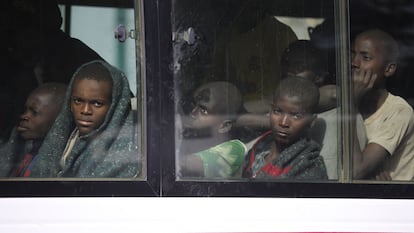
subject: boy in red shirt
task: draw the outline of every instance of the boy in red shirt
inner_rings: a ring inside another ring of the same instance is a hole
[[[320,146],[315,142],[308,138],[307,133],[315,121],[316,117],[315,111],[318,105],[319,97],[318,87],[310,80],[298,77],[290,77],[281,81],[274,94],[272,108],[270,115],[270,120],[271,130],[262,135],[248,152],[246,157],[246,161],[243,173],[243,177],[249,178],[278,179],[284,178],[299,179],[328,179],[325,165],[323,159],[320,155]]]

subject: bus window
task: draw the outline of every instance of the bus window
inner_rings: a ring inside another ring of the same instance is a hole
[[[175,84],[176,156],[176,170],[178,180],[249,180],[253,179],[278,180],[302,180],[325,181],[338,179],[338,155],[340,154],[338,122],[338,108],[335,61],[335,37],[333,1],[313,1],[311,5],[305,1],[218,1],[208,1],[198,2],[179,0],[172,3],[173,61],[173,71]],[[302,106],[294,111],[281,108],[281,100],[273,94],[284,96],[284,91],[277,91],[280,81],[294,77],[301,77],[310,82],[316,92],[321,95],[321,101],[311,101],[312,92],[303,95],[304,91],[300,90],[294,95],[313,106],[308,108]],[[316,157],[292,150],[300,145],[307,149],[314,146]],[[300,126],[288,123],[283,130],[280,126],[285,116],[298,122],[302,122]],[[311,162],[305,166],[300,167],[305,157]]]
[[[135,36],[137,32],[133,0],[120,3],[105,1],[101,3],[97,2],[50,1],[36,0],[34,1],[6,1],[1,11],[11,20],[2,25],[9,36],[2,39],[2,60],[6,61],[5,78],[1,86],[2,90],[1,101],[1,131],[2,139],[0,171],[2,177],[53,178],[119,178],[131,180],[146,180],[145,160],[142,154],[142,130],[141,77],[137,59],[142,56],[136,52],[140,46]],[[55,83],[66,85],[66,93],[61,104],[57,99]],[[121,26],[125,28],[123,41],[117,40],[113,35]],[[54,106],[58,101],[60,106]]]

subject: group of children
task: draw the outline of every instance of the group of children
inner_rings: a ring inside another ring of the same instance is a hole
[[[255,179],[264,178],[314,179],[318,180],[335,179],[337,174],[337,149],[323,152],[331,143],[316,140],[313,134],[322,113],[336,108],[336,85],[323,86],[324,72],[314,67],[319,63],[312,63],[312,59],[305,59],[300,62],[288,57],[284,61],[286,70],[273,94],[269,113],[265,115],[256,115],[248,113],[243,105],[242,95],[236,86],[227,82],[214,82],[203,85],[194,92],[191,112],[182,118],[181,123],[183,127],[177,160],[179,176],[186,177],[229,178],[235,177]],[[135,126],[131,109],[131,94],[127,78],[122,72],[102,60],[96,60],[82,65],[74,74],[68,86],[57,83],[46,83],[32,91],[26,101],[25,110],[7,142],[2,142],[0,149],[0,176],[7,177],[134,177],[140,174],[140,160],[137,140],[133,139]],[[353,114],[350,118],[353,135],[353,175],[354,179],[412,180],[414,176],[414,139],[412,135],[414,128],[414,116],[412,107],[403,99],[386,91],[385,79],[394,75],[397,68],[398,46],[391,36],[380,30],[369,30],[357,35],[352,46]],[[311,49],[306,56],[318,56]],[[302,46],[307,43],[299,40],[295,46]],[[365,127],[358,127],[359,118]],[[291,46],[290,56],[294,51]]]
[[[336,85],[323,86],[323,72],[316,72],[308,67],[311,60],[301,62],[299,69],[286,67],[293,62],[289,60],[283,67],[288,70],[282,78],[274,94],[268,116],[259,116],[239,111],[232,112],[238,116],[237,120],[228,118],[233,127],[239,125],[256,126],[261,130],[270,129],[255,139],[250,141],[232,137],[227,140],[242,140],[244,147],[236,155],[226,141],[222,141],[213,147],[190,153],[179,152],[179,159],[186,161],[189,157],[199,162],[197,177],[214,178],[267,178],[313,179],[322,180],[330,178],[336,179],[338,174],[337,166],[338,152],[337,147],[321,154],[321,149],[337,144],[336,140],[320,145],[313,140],[312,130],[320,115],[333,110],[338,114],[336,107]],[[358,34],[352,44],[352,50],[353,112],[350,118],[353,133],[352,174],[354,179],[401,180],[405,181],[414,179],[414,142],[413,131],[414,117],[412,107],[403,99],[388,92],[386,88],[386,79],[394,75],[397,68],[398,50],[397,42],[386,32],[376,29],[372,29]],[[178,163],[181,177],[192,177],[193,173],[186,173],[191,163]],[[205,117],[211,118],[220,113],[209,110],[204,112]],[[227,102],[226,93],[221,92],[217,100]],[[337,125],[329,126],[337,133]],[[240,158],[244,159],[244,163],[240,163]],[[210,94],[207,99],[213,99]],[[327,128],[323,133],[329,133]],[[199,103],[196,98],[194,103]],[[224,122],[223,117],[219,122]],[[210,130],[216,130],[212,126]]]
[[[2,143],[0,150],[0,176],[7,177],[86,177],[107,178],[111,177],[130,178],[138,176],[140,172],[140,161],[138,145],[138,141],[133,138],[135,126],[131,109],[131,94],[127,78],[121,71],[101,60],[97,60],[83,64],[74,74],[68,86],[56,83],[46,83],[33,90],[26,102],[25,111],[20,118],[20,122],[13,130],[11,138],[6,142]]]

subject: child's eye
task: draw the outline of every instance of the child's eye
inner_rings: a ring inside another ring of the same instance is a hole
[[[301,119],[305,116],[303,114],[299,113],[294,113],[293,116],[294,119]]]
[[[274,114],[278,114],[278,115],[282,113],[282,110],[279,108],[273,108],[273,110],[272,110]]]
[[[372,58],[369,56],[363,56],[363,59],[366,61],[370,61]]]
[[[208,115],[208,110],[202,107],[200,107],[200,112],[204,115]]]
[[[356,53],[353,51],[351,51],[351,57],[352,59],[356,57]]]
[[[35,109],[31,108],[29,109],[28,109],[30,113],[34,116],[38,115],[39,113],[40,112]]]
[[[104,104],[100,102],[96,101],[94,101],[93,104],[95,107],[102,107]]]
[[[73,98],[73,102],[78,105],[79,103],[80,105],[82,101],[80,100],[82,99],[77,98]]]

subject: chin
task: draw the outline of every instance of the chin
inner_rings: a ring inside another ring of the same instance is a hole
[[[185,128],[183,132],[183,137],[186,138],[208,138],[212,136],[212,132],[210,128]]]
[[[79,131],[79,136],[83,136],[88,134],[92,131]]]
[[[39,137],[34,137],[28,136],[20,135],[21,139],[25,140],[23,141],[33,140],[37,140],[38,138]]]

